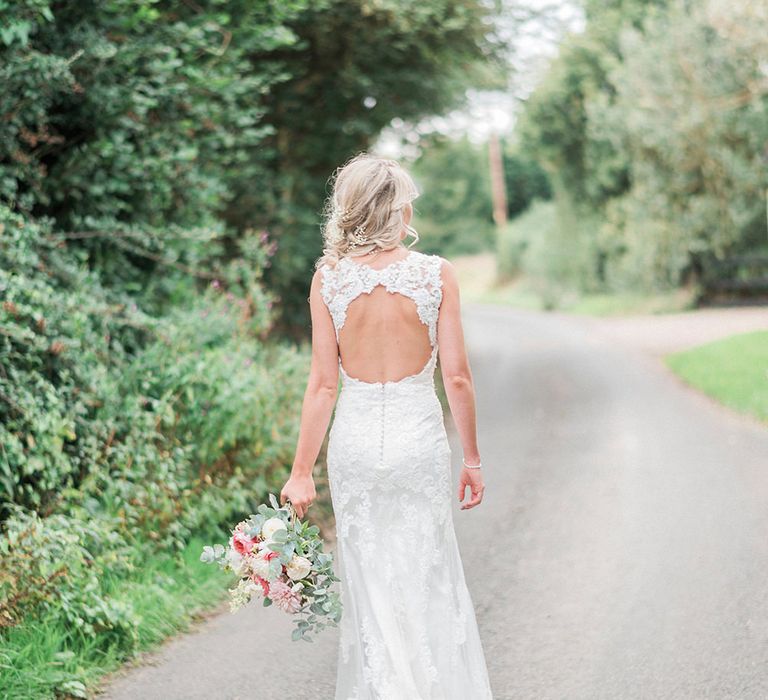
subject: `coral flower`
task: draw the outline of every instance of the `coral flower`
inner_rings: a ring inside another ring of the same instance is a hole
[[[256,540],[254,540],[243,533],[236,531],[232,537],[232,546],[236,552],[244,556],[250,554],[253,549]]]
[[[263,595],[266,596],[269,594],[270,587],[268,581],[256,574],[252,576],[253,580],[261,585],[263,590]]]

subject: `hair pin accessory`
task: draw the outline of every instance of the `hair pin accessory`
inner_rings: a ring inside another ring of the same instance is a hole
[[[343,227],[344,226],[348,225],[352,219],[352,210],[349,208],[345,208],[340,215],[340,221]]]
[[[364,244],[368,242],[365,236],[366,227],[362,225],[358,225],[350,236],[352,240],[349,247],[356,247]]]

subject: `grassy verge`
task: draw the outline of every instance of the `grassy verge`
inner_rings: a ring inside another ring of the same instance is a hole
[[[603,316],[633,314],[655,314],[672,313],[690,310],[694,307],[692,298],[686,290],[677,290],[665,294],[659,293],[652,295],[614,294],[589,294],[581,295],[570,300],[565,300],[561,306],[561,310],[576,314]]]
[[[665,359],[668,366],[687,383],[735,410],[752,415],[768,422],[768,331],[757,331],[733,336],[687,350],[670,354]]]
[[[227,589],[234,581],[232,575],[198,561],[203,545],[218,542],[224,543],[229,533],[223,529],[191,538],[183,553],[159,556],[134,567],[131,574],[107,575],[103,585],[111,599],[121,606],[130,606],[142,621],[136,628],[137,638],[131,653],[122,642],[105,643],[103,634],[96,636],[83,633],[61,622],[61,616],[31,616],[16,626],[0,630],[0,699],[46,700],[65,697],[90,698],[105,676],[118,669],[127,661],[143,652],[153,650],[171,636],[187,631],[191,624],[228,599]],[[334,547],[334,520],[324,463],[322,459],[314,472],[318,495],[310,519],[320,527],[329,549]]]
[[[569,313],[602,316],[629,314],[647,314],[680,312],[694,307],[691,293],[685,289],[651,295],[629,294],[583,294],[562,290],[556,293],[551,288],[524,274],[519,274],[509,281],[498,282],[496,262],[493,254],[485,253],[480,255],[463,256],[452,259],[457,270],[463,301],[502,305],[523,309],[541,311],[553,309]]]
[[[105,645],[103,639],[94,638],[44,615],[2,631],[0,641],[0,697],[34,699],[69,697],[88,697],[103,675],[118,668],[127,658],[121,645]],[[131,607],[143,618],[137,629],[136,653],[153,648],[169,636],[185,629],[203,612],[214,607],[226,598],[227,574],[214,567],[203,565],[198,558],[203,545],[221,537],[221,532],[208,537],[194,537],[182,554],[158,557],[133,571],[133,575],[116,577],[106,583],[113,599]]]

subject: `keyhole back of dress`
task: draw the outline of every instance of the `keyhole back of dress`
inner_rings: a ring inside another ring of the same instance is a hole
[[[429,361],[432,351],[428,328],[420,319],[414,299],[399,293],[389,291],[382,284],[378,284],[368,293],[362,293],[349,304],[344,324],[339,333],[339,350],[342,367],[349,376],[364,382],[395,382],[421,372]]]

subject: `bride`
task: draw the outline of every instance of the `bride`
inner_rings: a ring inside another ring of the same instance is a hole
[[[451,454],[433,378],[439,352],[440,366],[449,406],[460,435],[464,458],[457,491],[462,511],[482,503],[484,486],[477,443],[474,388],[464,344],[457,279],[452,264],[440,257],[411,250],[402,243],[407,235],[419,240],[410,223],[417,191],[411,178],[396,162],[361,153],[337,171],[327,210],[323,252],[311,282],[312,354],[310,374],[302,409],[299,438],[290,477],[281,492],[281,504],[290,499],[301,518],[316,496],[312,471],[335,407],[327,454],[328,479],[336,522],[336,559],[343,603],[335,700],[484,700],[492,696],[472,602],[465,581],[452,519]],[[343,385],[337,399],[339,376]]]

